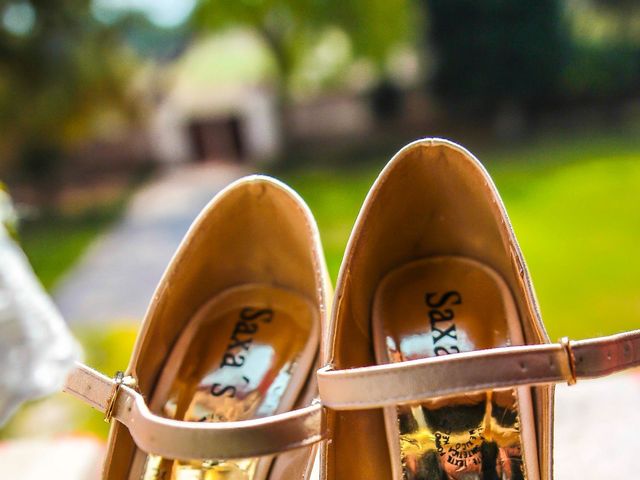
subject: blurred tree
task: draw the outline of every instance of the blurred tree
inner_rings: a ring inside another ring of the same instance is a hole
[[[1,151],[14,157],[30,180],[51,184],[65,148],[87,138],[97,127],[98,119],[107,113],[117,112],[127,118],[134,114],[126,93],[126,87],[134,60],[132,55],[124,53],[114,28],[98,22],[91,14],[91,0],[64,0],[53,2],[46,0],[1,0],[0,5],[0,104]]]
[[[640,4],[635,0],[573,0],[568,11],[572,24],[574,35],[570,58],[563,72],[562,94],[567,101],[574,104],[584,103],[596,106],[606,115],[607,125],[622,120],[624,107],[627,99],[637,97],[640,92]]]
[[[596,5],[603,11],[609,12],[617,17],[619,28],[619,40],[628,43],[639,44],[638,30],[636,26],[640,15],[640,3],[636,0],[595,0]]]
[[[603,44],[576,44],[573,49],[571,59],[563,73],[563,92],[569,101],[595,102],[615,110],[626,98],[637,96],[640,91],[640,52],[638,48],[622,42],[612,43],[607,42]]]
[[[277,69],[277,93],[281,109],[288,102],[291,77],[299,63],[327,29],[336,27],[344,31],[350,39],[354,56],[366,57],[374,61],[381,69],[391,48],[410,37],[412,30],[413,11],[411,0],[236,0],[232,2],[225,0],[201,0],[193,14],[193,21],[199,31],[208,32],[235,26],[244,26],[256,31],[271,52]]]
[[[538,0],[534,2],[526,0],[423,0],[430,26],[427,39],[436,56],[436,63],[433,84],[436,92],[447,104],[478,112],[493,113],[503,108],[525,108],[544,102],[554,95],[558,85],[570,43],[570,37],[564,21],[560,0]]]

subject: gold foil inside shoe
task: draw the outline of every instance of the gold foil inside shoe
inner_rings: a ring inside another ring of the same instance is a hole
[[[472,480],[491,479],[521,479],[525,477],[522,469],[521,442],[515,392],[509,391],[500,392],[501,400],[511,397],[510,405],[501,407],[493,396],[493,392],[488,392],[482,400],[467,404],[446,406],[439,408],[431,408],[425,405],[418,405],[398,408],[401,458],[405,480],[422,479]]]

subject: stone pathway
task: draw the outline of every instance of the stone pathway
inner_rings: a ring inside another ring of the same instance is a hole
[[[15,480],[100,480],[105,448],[104,443],[90,436],[60,436],[54,441],[43,439],[25,439],[8,442],[0,443],[0,478]]]
[[[109,322],[123,320],[140,320],[143,316],[156,285],[190,224],[213,196],[228,184],[248,172],[237,166],[224,164],[200,164],[167,172],[135,194],[121,221],[91,246],[78,264],[67,273],[54,292],[54,299],[64,317],[71,326],[81,323]]]
[[[640,445],[637,432],[640,427],[640,372],[638,369],[598,380],[582,381],[571,387],[564,385],[558,386],[556,392],[555,425],[555,479],[563,480],[637,479],[639,475],[635,464],[635,456]]]

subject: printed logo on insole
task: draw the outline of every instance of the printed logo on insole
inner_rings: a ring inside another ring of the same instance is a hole
[[[257,309],[250,307],[245,307],[240,312],[240,317],[236,323],[231,336],[230,340],[219,367],[221,370],[225,368],[240,368],[244,366],[255,335],[257,334],[260,328],[260,323],[271,323],[274,315],[273,310],[269,309]],[[238,389],[237,385],[225,385],[216,382],[212,384],[210,391],[213,396],[219,397],[227,394],[231,397],[235,397]],[[242,378],[246,384],[250,384],[250,379],[243,375]]]
[[[429,307],[428,316],[430,324],[435,355],[439,356],[454,353],[459,353],[458,339],[455,321],[455,311],[454,306],[462,304],[462,295],[457,291],[451,290],[441,294],[434,292],[430,292],[426,293],[425,298],[426,305]]]

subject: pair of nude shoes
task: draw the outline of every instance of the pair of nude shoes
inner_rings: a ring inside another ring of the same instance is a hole
[[[464,148],[443,139],[424,139],[405,146],[384,168],[367,196],[350,237],[333,295],[317,227],[304,201],[287,186],[268,177],[252,176],[239,180],[218,194],[195,220],[158,285],[141,328],[128,369],[112,379],[80,364],[70,376],[64,389],[104,413],[112,423],[103,478],[111,480],[281,480],[304,479],[339,480],[552,479],[553,387],[557,383],[602,376],[640,364],[640,331],[589,340],[550,343],[543,326],[527,268],[498,193],[483,166]]]

